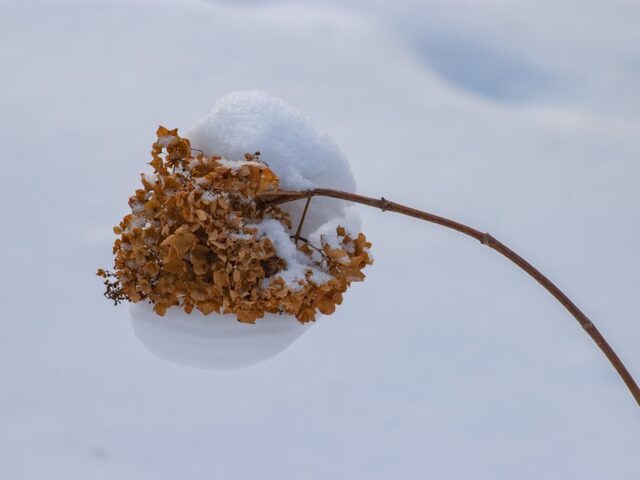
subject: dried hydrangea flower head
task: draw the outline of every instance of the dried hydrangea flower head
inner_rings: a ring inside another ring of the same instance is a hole
[[[317,312],[332,314],[351,282],[364,280],[363,268],[372,263],[369,253],[370,244],[361,232],[354,236],[338,225],[335,235],[322,235],[317,246],[292,233],[290,216],[276,206],[258,208],[256,195],[278,191],[278,176],[255,154],[246,154],[243,161],[235,161],[215,156],[207,157],[191,147],[188,139],[180,137],[177,131],[160,127],[152,151],[154,175],[142,174],[142,185],[129,200],[131,211],[113,231],[118,235],[113,250],[115,257],[114,272],[98,270],[107,288],[105,295],[116,303],[126,299],[133,302],[149,301],[157,314],[164,315],[168,307],[177,306],[189,314],[195,307],[203,313],[234,313],[241,322],[253,323],[267,313],[282,313],[295,316],[300,322],[313,321]]]

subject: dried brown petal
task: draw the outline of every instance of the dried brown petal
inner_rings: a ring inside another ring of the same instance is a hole
[[[195,308],[204,313],[234,313],[240,322],[253,323],[267,313],[284,313],[295,316],[301,322],[313,321],[317,312],[332,314],[351,282],[364,279],[363,268],[372,263],[367,251],[371,245],[362,234],[352,238],[344,227],[338,226],[336,232],[341,246],[323,244],[316,246],[301,241],[297,248],[311,260],[315,268],[329,274],[330,279],[323,283],[314,283],[311,269],[296,284],[288,285],[279,275],[287,266],[268,237],[258,238],[259,229],[253,226],[267,217],[278,221],[291,231],[291,221],[288,215],[277,207],[257,208],[255,197],[262,192],[278,190],[279,179],[257,155],[247,154],[244,162],[231,169],[219,156],[207,157],[191,149],[190,142],[179,136],[177,131],[160,127],[157,132],[158,139],[152,146],[152,164],[156,177],[141,176],[142,185],[128,201],[133,212],[125,216],[113,232],[120,237],[114,241],[115,273],[100,270],[96,273],[104,278],[108,296],[117,302],[123,299],[152,302],[156,313],[163,316],[170,306],[179,306],[189,313]]]

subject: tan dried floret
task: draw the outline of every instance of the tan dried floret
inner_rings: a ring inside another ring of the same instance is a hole
[[[181,307],[189,314],[195,307],[203,313],[234,313],[241,322],[253,323],[267,313],[283,313],[293,315],[301,322],[313,321],[317,312],[332,314],[351,282],[364,280],[363,268],[372,263],[368,252],[371,245],[361,232],[354,240],[342,226],[336,229],[338,242],[324,243],[316,247],[303,240],[297,241],[297,248],[308,257],[310,266],[305,277],[292,286],[278,274],[287,268],[286,260],[278,257],[275,247],[269,236],[259,236],[259,224],[264,219],[277,220],[290,232],[291,222],[288,214],[276,207],[258,208],[255,198],[258,194],[277,191],[279,180],[267,165],[259,160],[259,155],[246,154],[245,161],[231,162],[217,156],[207,157],[190,146],[189,140],[179,136],[177,131],[160,127],[151,154],[155,176],[142,174],[142,185],[129,200],[132,213],[125,216],[113,232],[119,236],[114,243],[115,273],[98,270],[98,275],[104,277],[108,297],[118,302],[124,299],[134,302],[147,301],[153,304],[155,312],[163,316],[171,306]],[[326,282],[315,281],[313,268],[325,274]]]

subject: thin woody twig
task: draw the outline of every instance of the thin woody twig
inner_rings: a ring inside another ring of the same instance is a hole
[[[601,350],[617,372],[640,407],[640,389],[635,381],[621,360],[590,319],[552,282],[538,270],[512,250],[489,234],[452,220],[389,201],[384,198],[377,199],[346,192],[330,189],[314,189],[303,192],[299,191],[281,191],[259,195],[257,199],[259,205],[263,208],[306,198],[305,214],[310,200],[313,196],[329,197],[366,205],[386,211],[391,211],[440,225],[452,229],[476,239],[485,245],[495,250],[518,266],[533,278],[558,300],[573,316]]]
[[[306,201],[302,215],[298,226],[294,236],[294,240],[296,244],[298,243],[304,222],[309,206],[312,197],[308,196]]]
[[[299,237],[298,241],[302,241],[319,254],[320,254],[323,264],[325,261],[327,265],[330,266],[332,261],[326,254],[322,249],[316,246],[307,239],[303,237]],[[290,238],[295,238],[294,236],[290,236]]]

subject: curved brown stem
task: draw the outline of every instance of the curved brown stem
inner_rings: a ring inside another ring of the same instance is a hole
[[[386,211],[391,211],[416,218],[452,229],[474,238],[483,244],[495,250],[510,260],[532,277],[557,299],[575,318],[604,354],[620,376],[640,407],[640,389],[635,381],[618,356],[593,323],[560,289],[538,270],[512,250],[489,234],[480,231],[458,222],[389,201],[384,198],[378,199],[363,196],[347,192],[329,189],[314,189],[303,192],[297,191],[283,191],[261,194],[256,201],[263,207],[272,206],[297,200],[317,196],[329,197],[353,202],[366,205]]]

